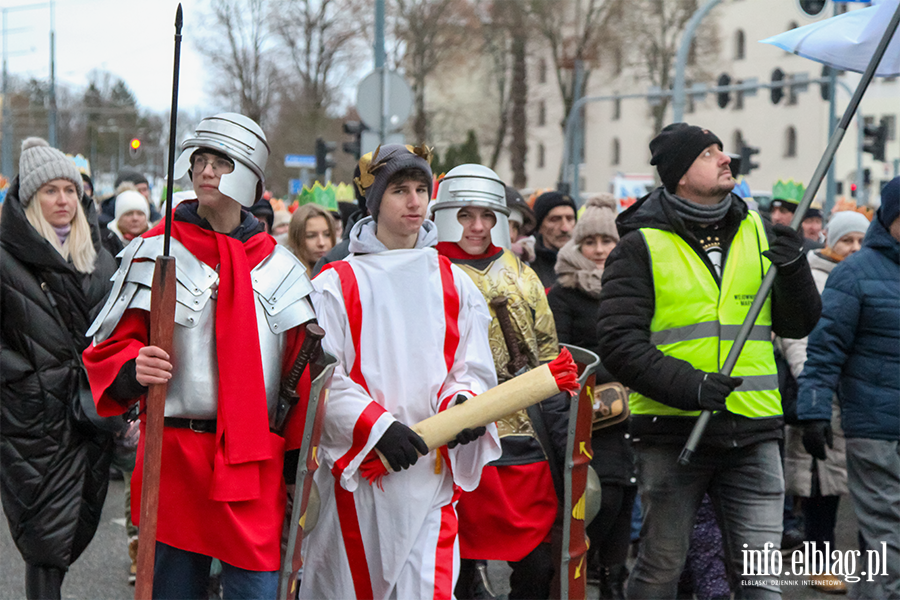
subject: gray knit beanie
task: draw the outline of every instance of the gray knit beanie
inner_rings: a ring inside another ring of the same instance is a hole
[[[56,179],[68,179],[76,186],[79,200],[83,197],[84,191],[82,178],[73,161],[60,151],[51,147],[44,139],[37,137],[29,137],[23,141],[19,167],[19,197],[24,208],[29,205],[37,191],[45,184]]]
[[[833,214],[825,228],[826,236],[826,245],[831,248],[843,237],[850,233],[858,233],[865,234],[870,224],[869,220],[863,214],[853,211],[841,211]]]
[[[608,193],[602,193],[590,198],[587,202],[583,213],[576,223],[573,234],[575,245],[580,248],[585,239],[599,235],[608,236],[618,241],[619,235],[616,225],[616,213],[617,203],[614,196]]]
[[[392,176],[399,171],[409,168],[414,168],[420,170],[426,175],[429,182],[428,187],[428,195],[431,199],[433,187],[433,176],[430,166],[430,149],[424,146],[415,147],[399,144],[391,144],[378,147],[375,152],[366,154],[360,159],[358,167],[360,173],[354,180],[358,190],[365,198],[366,207],[375,220],[378,221],[378,212],[383,194]]]

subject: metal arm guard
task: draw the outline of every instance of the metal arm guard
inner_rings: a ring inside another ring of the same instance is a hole
[[[176,324],[173,341],[173,376],[169,383],[165,416],[211,419],[216,418],[218,375],[215,339],[216,294],[219,278],[217,272],[196,258],[177,239],[172,239],[170,252],[176,258]],[[316,317],[308,296],[313,289],[304,267],[291,252],[282,246],[276,246],[272,253],[251,271],[251,283],[256,299],[256,316],[268,408],[271,420],[277,405],[285,332]],[[121,265],[112,278],[113,286],[109,298],[87,333],[98,344],[111,336],[127,308],[149,311],[152,280],[156,257],[162,253],[162,235],[148,239],[137,238],[120,253]],[[190,369],[180,368],[179,358],[190,357]]]

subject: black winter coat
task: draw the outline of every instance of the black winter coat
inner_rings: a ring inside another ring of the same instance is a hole
[[[596,331],[600,313],[600,300],[579,288],[563,287],[558,283],[553,286],[548,294],[548,301],[555,320],[559,342],[584,348],[599,355],[599,342]],[[602,483],[630,486],[636,485],[633,453],[631,447],[628,420],[599,430],[592,434],[592,444],[593,456],[591,464]],[[595,372],[597,385],[616,381],[600,362]]]
[[[658,188],[619,215],[616,225],[622,239],[606,260],[602,282],[600,318],[598,326],[601,359],[608,370],[625,385],[661,403],[685,410],[698,410],[697,396],[704,374],[686,361],[666,356],[650,342],[650,326],[655,308],[655,296],[648,248],[638,228],[649,227],[676,232],[692,247],[719,283],[719,278],[707,255],[687,226],[662,197],[662,188]],[[821,302],[805,255],[787,268],[779,269],[772,292],[772,330],[778,337],[801,338],[809,334],[818,320],[821,310]],[[721,410],[712,416],[702,443],[722,447],[737,447],[768,439],[781,438],[783,419],[750,419]],[[695,417],[640,415],[632,415],[632,431],[635,439],[683,445],[696,421]],[[747,204],[733,194],[731,208],[719,225],[725,261],[730,244],[742,220],[748,216]]]
[[[558,251],[545,245],[541,234],[536,234],[534,247],[535,255],[535,259],[529,264],[538,276],[545,289],[551,288],[556,282],[558,277],[555,271]]]
[[[87,275],[78,272],[28,222],[18,195],[18,176],[12,183],[3,206],[0,227],[0,403],[0,496],[14,542],[27,563],[66,569],[86,547],[96,531],[107,490],[113,443],[109,433],[89,438],[76,430],[70,416],[70,404],[77,389],[79,362],[73,355],[73,344],[79,352],[90,342],[84,334],[103,303],[111,287],[110,277],[117,267],[112,256],[101,248],[93,201],[85,195],[82,200],[92,231],[92,237],[98,256],[94,273]],[[60,323],[40,283],[46,283],[66,324]]]

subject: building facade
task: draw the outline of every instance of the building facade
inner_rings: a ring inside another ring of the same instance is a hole
[[[779,178],[808,183],[828,143],[829,100],[823,98],[819,84],[810,84],[805,91],[786,88],[776,104],[769,89],[741,96],[733,92],[723,108],[715,94],[686,101],[684,121],[711,129],[722,139],[726,152],[738,153],[742,144],[760,149],[753,159],[760,166],[745,177],[752,190],[767,191]],[[703,58],[701,83],[713,86],[725,74],[732,84],[755,77],[761,83],[771,82],[778,70],[787,78],[820,79],[824,66],[758,40],[829,17],[838,12],[867,6],[819,0],[724,0],[701,23],[697,35],[715,35],[717,51]],[[582,197],[601,191],[612,191],[613,179],[622,174],[654,174],[648,144],[656,133],[650,103],[644,97],[587,103],[584,111],[583,154],[580,175]],[[559,180],[564,145],[563,106],[549,54],[536,36],[530,49],[528,79],[528,188],[554,188]],[[858,114],[869,124],[887,123],[886,162],[875,161],[869,153],[862,153],[862,171],[868,171],[869,187],[860,192],[857,201],[876,203],[882,185],[896,175],[900,164],[900,143],[897,136],[897,121],[900,116],[900,81],[896,78],[875,78],[863,99]],[[584,96],[644,94],[651,84],[641,76],[640,58],[626,54],[613,60],[602,60],[592,66]],[[851,195],[851,186],[857,182],[857,119],[846,134],[834,162],[838,198]],[[478,128],[484,149],[494,133],[481,124],[496,118],[485,86],[479,101],[467,105],[457,86],[453,109]],[[861,76],[850,72],[838,74],[836,115],[839,120]],[[502,177],[511,180],[508,156],[504,153],[495,168]],[[825,204],[824,182],[815,200]],[[478,69],[467,68],[468,77],[478,80]],[[664,123],[672,121],[672,108],[669,102]]]

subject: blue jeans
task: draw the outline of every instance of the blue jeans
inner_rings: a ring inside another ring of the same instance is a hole
[[[154,600],[174,600],[179,599],[204,600],[209,597],[207,590],[209,580],[212,557],[175,548],[157,541],[155,554],[153,596]],[[245,570],[222,562],[222,572],[223,598],[227,600],[242,600],[273,599],[277,596],[278,571],[266,572]]]
[[[748,551],[758,550],[771,563],[773,553],[780,554],[784,489],[783,473],[777,440],[771,440],[740,448],[699,448],[688,467],[677,465],[677,459],[682,449],[681,445],[639,443],[635,445],[636,462],[643,517],[640,550],[628,583],[627,597],[633,599],[676,598],[678,581],[684,565],[697,512],[705,493],[709,494],[721,528],[730,587],[736,598],[760,599],[780,597],[780,589],[775,581],[780,577],[758,575],[758,568],[746,573],[745,560]]]

